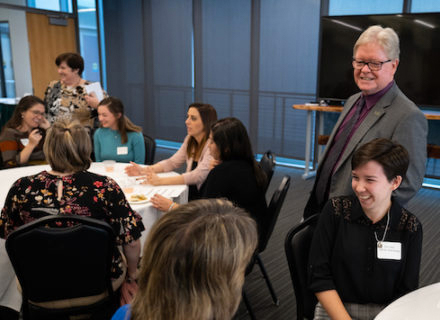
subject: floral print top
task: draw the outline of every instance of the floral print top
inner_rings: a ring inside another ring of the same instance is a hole
[[[77,119],[84,124],[88,124],[92,122],[90,118],[96,115],[93,108],[89,107],[87,102],[84,98],[87,94],[85,86],[90,84],[91,82],[85,80],[85,83],[72,88],[66,86],[59,81],[51,81],[49,84],[45,92],[44,103],[45,101],[49,122],[52,123],[59,119],[64,118],[72,119],[73,118]]]
[[[8,193],[0,219],[0,237],[5,238],[15,229],[38,218],[52,214],[69,214],[80,215],[95,218],[109,223],[115,233],[117,246],[129,243],[140,238],[144,227],[138,214],[132,210],[120,187],[113,179],[86,171],[82,171],[68,176],[60,177],[51,174],[46,171],[42,171],[36,175],[20,178],[12,186]],[[116,246],[113,255],[112,278],[117,279],[122,273],[122,257]],[[59,180],[62,180],[63,192],[61,200],[56,197]]]

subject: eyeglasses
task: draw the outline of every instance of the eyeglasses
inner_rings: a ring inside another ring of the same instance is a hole
[[[45,114],[44,112],[40,112],[35,110],[29,110],[35,115],[43,116],[44,118]]]
[[[368,68],[372,71],[377,71],[381,70],[383,64],[386,63],[391,62],[391,59],[382,62],[370,61],[369,62],[357,60],[353,59],[352,64],[354,69],[361,69],[366,65],[368,65]]]

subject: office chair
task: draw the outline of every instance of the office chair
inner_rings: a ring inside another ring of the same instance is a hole
[[[317,299],[314,293],[309,290],[307,280],[309,253],[313,235],[313,233],[317,223],[319,215],[317,214],[311,216],[290,230],[289,231],[285,239],[285,251],[296,299],[297,319],[314,319],[314,310],[317,303]]]
[[[143,134],[145,147],[145,164],[150,165],[152,165],[154,162],[155,153],[156,147],[156,143],[154,139],[149,136],[145,134]]]
[[[112,287],[110,274],[112,263],[112,258],[115,247],[115,238],[112,228],[105,222],[86,217],[69,215],[62,216],[54,215],[43,217],[18,228],[9,235],[6,241],[6,248],[22,290],[23,303],[22,307],[24,320],[31,319],[77,319],[109,319],[118,306]],[[76,298],[84,298],[82,303],[72,301]],[[52,303],[56,302],[57,306],[49,306],[47,302]],[[67,300],[72,303],[59,303]]]
[[[275,155],[269,150],[265,152],[260,160],[259,164],[261,168],[265,173],[267,178],[267,183],[264,189],[265,194],[267,190],[271,181],[274,172],[275,166]]]
[[[278,306],[279,304],[279,300],[272,285],[260,255],[266,248],[273,231],[290,185],[290,176],[286,175],[283,178],[279,186],[273,195],[267,209],[267,217],[266,221],[260,222],[259,231],[260,231],[258,247],[255,254],[246,271],[247,276],[252,270],[254,265],[258,264],[268,287],[274,304]],[[256,319],[244,289],[242,292],[243,301],[248,311],[251,318]]]

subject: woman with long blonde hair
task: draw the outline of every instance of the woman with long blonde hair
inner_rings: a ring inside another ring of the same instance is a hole
[[[120,308],[112,319],[158,320],[173,319],[193,319],[204,320],[213,319],[222,320],[231,319],[239,305],[246,268],[255,250],[257,243],[257,233],[255,221],[244,211],[226,200],[197,200],[178,207],[172,213],[164,215],[152,228],[144,247],[140,273],[138,277],[138,290],[131,306],[127,305]]]

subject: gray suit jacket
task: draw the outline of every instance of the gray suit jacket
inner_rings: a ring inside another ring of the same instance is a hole
[[[330,188],[329,198],[353,193],[351,186],[351,158],[356,149],[362,145],[376,138],[388,138],[402,145],[408,150],[410,158],[410,164],[406,176],[401,185],[393,194],[400,204],[404,205],[407,202],[416,194],[421,187],[426,167],[427,135],[428,126],[426,118],[420,109],[400,91],[395,83],[391,88],[376,104],[370,111],[352,137],[335,169]],[[331,145],[338,128],[359,97],[361,93],[357,93],[348,99],[342,112],[332,132],[329,140],[327,146]],[[324,160],[329,148],[327,147],[322,158]]]

